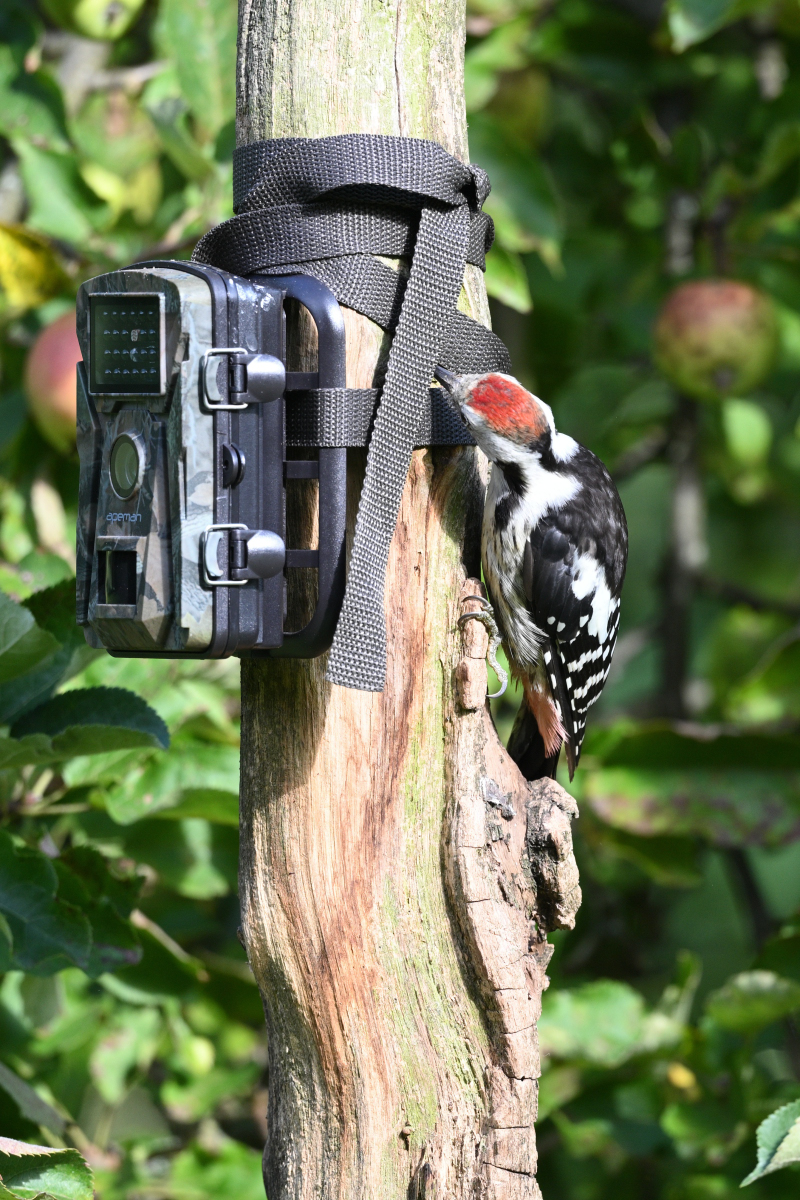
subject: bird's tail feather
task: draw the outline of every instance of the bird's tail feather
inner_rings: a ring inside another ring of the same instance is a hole
[[[531,781],[548,777],[554,779],[559,759],[560,749],[548,756],[545,747],[545,743],[535,718],[528,705],[527,701],[523,698],[512,729],[507,748],[509,754],[527,780]]]

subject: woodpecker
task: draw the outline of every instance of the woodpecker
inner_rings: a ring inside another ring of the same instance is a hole
[[[554,775],[563,743],[571,780],[579,760],[588,710],[599,697],[607,678],[619,628],[620,596],[626,568],[628,537],[625,515],[616,487],[602,462],[588,449],[556,429],[551,408],[510,376],[498,373],[458,375],[437,366],[435,374],[479,446],[493,464],[485,501],[482,531],[482,560],[485,583],[513,674],[521,680],[524,695],[507,748],[528,780]]]

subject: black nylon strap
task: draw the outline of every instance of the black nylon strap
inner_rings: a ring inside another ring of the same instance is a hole
[[[491,220],[480,209],[490,187],[485,171],[459,162],[435,143],[418,139],[356,134],[317,139],[276,139],[238,148],[234,158],[234,218],[211,230],[197,245],[193,258],[239,274],[309,274],[328,285],[341,303],[360,312],[394,335],[383,389],[329,389],[287,394],[287,429],[289,445],[368,445],[367,467],[357,518],[344,602],[330,655],[327,676],[333,683],[381,691],[385,676],[385,626],[383,595],[387,557],[413,446],[435,443],[465,444],[472,440],[437,388],[429,389],[436,364],[460,373],[510,370],[508,352],[496,336],[456,309],[467,261],[482,268],[494,234]],[[407,260],[398,272],[374,258],[374,254]]]
[[[287,393],[286,424],[286,445],[296,447],[362,447],[369,444],[377,406],[381,393],[380,389],[299,389]],[[472,438],[440,389],[432,387],[422,413],[420,424],[415,433],[415,449],[432,445],[462,445]]]
[[[296,263],[281,267],[277,274],[312,274],[332,290],[342,304],[369,317],[388,332],[394,332],[402,305],[408,274],[393,270],[380,261],[364,255],[320,260],[310,265]],[[463,373],[491,370],[510,372],[510,357],[504,344],[496,334],[457,310],[451,316],[437,365]],[[472,444],[472,439],[460,421],[464,435],[464,444]]]
[[[236,212],[285,204],[309,202],[340,188],[357,189],[361,197],[369,190],[376,198],[420,208],[428,206],[428,201],[438,201],[450,207],[461,206],[465,198],[478,209],[490,192],[487,173],[477,166],[461,163],[436,143],[428,140],[388,135],[346,134],[316,139],[296,138],[271,139],[238,147],[234,154],[233,202]]]
[[[390,354],[386,378],[370,442],[349,567],[345,597],[331,649],[326,677],[332,682],[380,692],[385,683],[386,637],[383,593],[387,559],[411,455],[438,352],[461,290],[469,233],[469,217],[463,207],[444,212],[426,208],[421,215],[410,275]]]

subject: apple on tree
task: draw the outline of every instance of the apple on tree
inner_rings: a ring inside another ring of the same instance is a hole
[[[144,4],[144,0],[42,0],[42,6],[48,17],[65,30],[94,40],[113,40],[118,38],[130,28]]]
[[[76,366],[82,357],[75,329],[75,311],[71,310],[55,320],[38,335],[29,352],[25,366],[24,385],[30,412],[43,437],[61,453],[70,453],[76,445]]]
[[[697,400],[720,401],[731,396],[743,396],[762,383],[772,368],[778,348],[779,332],[774,306],[768,296],[747,284],[725,280],[701,280],[681,284],[670,293],[662,307],[654,328],[655,358],[659,369],[681,391]]]

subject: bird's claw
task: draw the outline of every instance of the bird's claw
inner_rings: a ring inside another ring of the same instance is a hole
[[[459,628],[463,627],[464,623],[472,619],[478,620],[486,629],[489,635],[489,644],[487,654],[487,659],[490,665],[495,672],[500,683],[500,689],[493,693],[486,693],[489,699],[498,698],[504,694],[508,685],[508,673],[497,663],[496,652],[500,645],[502,640],[498,627],[494,618],[492,606],[484,597],[476,595],[468,595],[463,600],[471,600],[479,602],[483,610],[479,612],[468,612],[461,615],[458,620]]]

